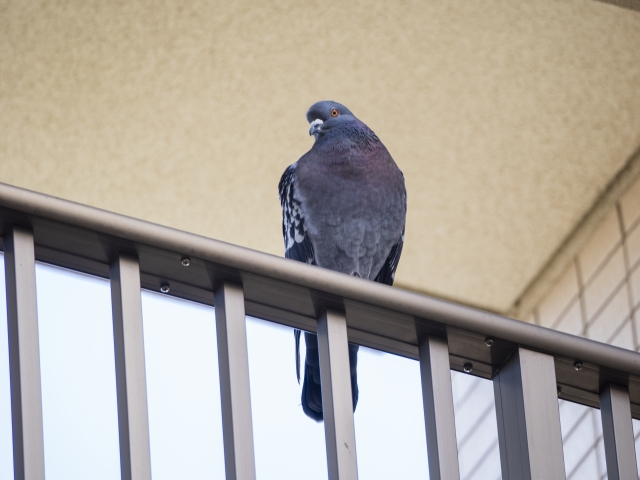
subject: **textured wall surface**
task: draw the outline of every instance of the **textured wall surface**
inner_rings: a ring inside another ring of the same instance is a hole
[[[620,200],[583,249],[576,257],[563,276],[536,308],[529,321],[575,335],[580,335],[599,341],[634,350],[640,350],[640,263],[640,179]]]
[[[633,350],[640,350],[640,179],[620,199],[569,266],[563,276],[536,307],[528,321],[547,327]],[[452,371],[452,379],[459,457],[462,480],[501,479],[493,390],[489,381]],[[567,480],[602,480],[607,478],[601,419],[599,410],[559,399],[559,406]],[[637,458],[640,462],[640,421],[633,420]]]
[[[334,99],[346,104],[381,137],[406,175],[409,194],[409,214],[405,249],[396,284],[504,312],[572,229],[640,141],[640,13],[589,0],[386,2],[294,2],[62,1],[1,1],[0,9],[0,181],[5,182],[281,255],[280,213],[276,188],[281,172],[311,146],[304,115],[308,106],[319,99]]]

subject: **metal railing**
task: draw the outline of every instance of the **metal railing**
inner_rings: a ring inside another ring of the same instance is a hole
[[[255,472],[245,314],[318,333],[329,479],[357,479],[356,449],[349,377],[348,341],[420,361],[430,479],[459,479],[450,369],[493,380],[503,479],[565,479],[565,472],[557,397],[601,409],[609,480],[638,478],[631,417],[640,418],[640,357],[637,353],[486,312],[390,287],[22,189],[0,183],[0,233],[5,254],[15,479],[44,480],[44,456],[35,273],[36,260],[111,279],[122,479],[149,480],[151,476],[140,288],[151,289],[215,307],[220,375],[226,479],[254,480]]]

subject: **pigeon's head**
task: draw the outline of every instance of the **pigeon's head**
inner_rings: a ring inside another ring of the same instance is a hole
[[[309,134],[314,136],[316,141],[334,127],[345,122],[351,122],[356,121],[355,117],[348,108],[341,104],[333,101],[320,101],[311,106],[306,115],[310,126]]]

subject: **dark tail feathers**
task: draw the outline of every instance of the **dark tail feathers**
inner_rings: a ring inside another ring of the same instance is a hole
[[[311,418],[319,422],[323,420],[322,397],[321,389],[320,370],[317,336],[315,334],[305,332],[306,354],[304,369],[304,379],[301,400],[302,407],[305,414]],[[349,353],[353,410],[355,411],[358,400],[357,369],[357,360],[358,346],[353,344],[348,344]],[[296,336],[296,342],[299,342],[299,332]]]

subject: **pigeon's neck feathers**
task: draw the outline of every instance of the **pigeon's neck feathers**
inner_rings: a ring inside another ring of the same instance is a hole
[[[384,147],[378,138],[372,130],[359,120],[354,119],[354,121],[337,125],[315,142],[312,149],[341,151],[342,150],[349,150],[353,149],[365,151],[373,151]]]

